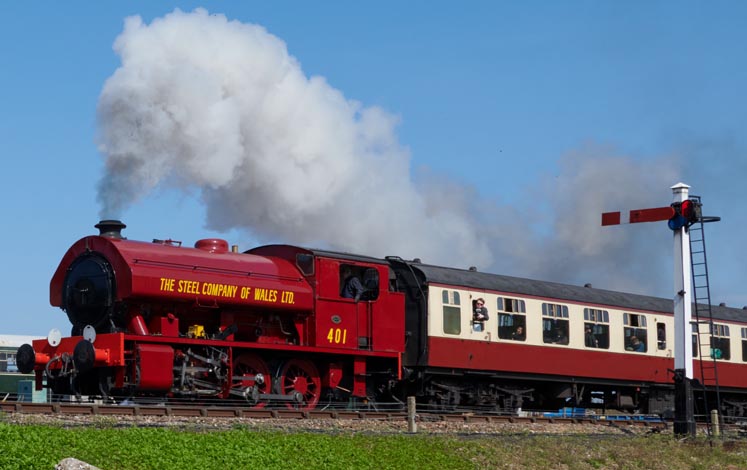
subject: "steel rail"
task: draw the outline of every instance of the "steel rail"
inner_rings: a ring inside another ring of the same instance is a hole
[[[298,420],[372,420],[405,421],[407,417],[407,412],[358,411],[348,410],[306,411],[286,409],[253,409],[246,407],[223,407],[195,405],[147,405],[133,404],[121,405],[69,403],[44,403],[10,402],[0,402],[0,413],[43,414],[59,416],[138,416],[158,417],[237,418]],[[542,417],[536,416],[526,417],[469,413],[456,413],[418,412],[418,420],[422,422],[461,422],[467,424],[490,423],[537,424],[576,424],[623,427],[642,427],[656,429],[668,428],[668,423],[632,420],[618,421],[607,420],[590,417]]]

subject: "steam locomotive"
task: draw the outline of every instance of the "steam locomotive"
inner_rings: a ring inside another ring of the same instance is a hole
[[[18,369],[35,373],[37,388],[49,387],[55,396],[84,395],[116,398],[140,396],[241,401],[250,407],[282,406],[309,411],[322,404],[359,402],[396,403],[413,394],[422,403],[442,407],[470,406],[510,413],[520,408],[549,409],[570,405],[665,414],[674,408],[673,366],[674,328],[671,300],[479,272],[474,269],[453,269],[395,257],[378,258],[286,245],[261,246],[242,253],[222,239],[199,239],[192,248],[172,240],[134,241],[122,237],[123,222],[105,219],[95,226],[101,233],[82,238],[68,249],[50,283],[50,303],[65,311],[73,328],[69,337],[53,331],[48,338],[21,346],[17,353]],[[693,326],[694,369],[707,394],[717,390],[701,372],[700,361],[718,361],[718,386],[727,413],[744,416],[747,398],[747,311],[713,305],[714,324]],[[362,290],[356,299],[345,295],[345,283],[356,277]],[[478,300],[487,308],[487,316],[474,316]]]

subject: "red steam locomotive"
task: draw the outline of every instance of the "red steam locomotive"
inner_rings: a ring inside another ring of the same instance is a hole
[[[57,335],[22,346],[17,353],[18,370],[36,373],[37,387],[48,386],[57,397],[74,394],[109,397],[151,396],[245,400],[252,407],[276,404],[310,411],[321,403],[358,401],[399,402],[408,394],[435,406],[477,406],[498,411],[513,411],[519,408],[551,409],[570,405],[664,413],[673,409],[673,317],[671,300],[601,290],[428,265],[395,257],[383,259],[284,245],[263,246],[241,253],[222,239],[199,240],[192,249],[171,240],[133,241],[122,238],[120,221],[100,221],[100,235],[83,237],[67,251],[51,281],[50,302],[66,312],[73,328],[69,338]],[[693,326],[694,361],[718,359],[721,396],[728,413],[743,416],[747,404],[747,316],[743,309],[712,307],[716,322],[707,336]],[[354,296],[346,295],[346,284],[354,278],[359,292]],[[473,315],[479,300],[487,315]]]

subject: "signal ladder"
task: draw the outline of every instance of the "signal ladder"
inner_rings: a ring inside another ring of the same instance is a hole
[[[695,207],[698,212],[696,220],[689,228],[694,309],[693,332],[697,343],[694,352],[698,353],[701,381],[699,388],[702,396],[707,425],[707,432],[711,436],[713,423],[711,421],[710,409],[717,409],[721,417],[721,404],[717,364],[722,355],[721,349],[715,347],[716,338],[724,333],[719,331],[713,321],[708,274],[704,227],[704,223],[720,220],[716,217],[703,217],[700,212],[701,204],[699,196],[691,196],[690,199],[695,202]],[[709,403],[709,389],[715,392],[715,403]],[[700,325],[707,325],[706,332]]]

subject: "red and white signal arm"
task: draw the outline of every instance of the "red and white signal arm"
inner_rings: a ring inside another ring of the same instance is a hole
[[[662,221],[671,219],[675,214],[674,208],[670,206],[664,207],[626,211],[608,212],[602,214],[602,226],[616,225],[623,224]]]

